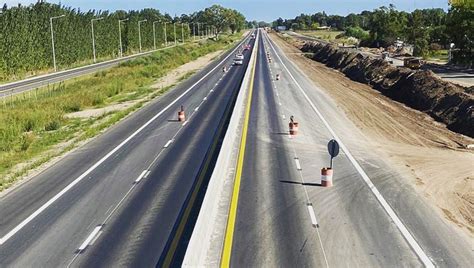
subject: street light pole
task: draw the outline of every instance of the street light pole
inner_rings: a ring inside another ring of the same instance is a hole
[[[93,54],[93,62],[96,63],[96,53],[95,44],[94,27],[94,23],[92,22],[97,21],[104,19],[102,18],[104,17],[100,17],[100,18],[91,19],[91,26],[92,38]]]
[[[139,37],[139,51],[141,54],[142,50],[141,37],[141,26],[140,28],[141,23],[145,22],[148,20],[146,19],[144,20],[138,21],[138,25]]]
[[[53,24],[53,20],[59,18],[66,16],[64,15],[59,15],[61,16],[51,17],[50,20],[51,35],[52,47],[53,61],[54,69],[55,73],[57,70],[56,62],[55,51],[54,37]]]
[[[193,23],[193,38],[194,42],[196,39],[196,33],[195,24],[197,23]]]
[[[177,45],[176,32],[176,22],[173,23],[174,31],[174,39],[175,47]]]
[[[167,22],[164,22],[164,32],[165,46],[168,46],[167,36],[166,31],[166,26]]]
[[[153,34],[154,46],[154,50],[156,50],[156,40],[155,27],[155,23],[160,22],[158,21],[154,21],[152,25],[153,25]]]
[[[120,49],[119,53],[120,55],[118,56],[122,57],[123,55],[122,39],[121,36],[121,22],[124,22],[129,20],[129,18],[125,18],[127,19],[118,20],[119,37],[119,41]]]
[[[181,23],[181,28],[182,42],[184,45],[184,25],[185,24]]]

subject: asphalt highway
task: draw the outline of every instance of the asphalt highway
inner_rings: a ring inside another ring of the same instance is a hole
[[[230,262],[232,267],[431,267],[469,267],[473,261],[472,245],[443,219],[422,199],[399,173],[360,141],[363,137],[359,130],[348,120],[333,101],[298,70],[269,37],[262,31],[257,59],[249,124],[238,201]],[[335,133],[345,146],[334,162],[334,186],[330,188],[321,187],[320,169],[329,165],[326,143],[333,138]],[[293,137],[288,136],[289,117],[293,115],[300,124],[299,133]],[[267,52],[271,53],[271,64],[267,58]],[[280,74],[281,80],[275,80],[276,74]]]
[[[105,69],[107,69],[116,66],[122,62],[123,62],[154,53],[158,51],[168,49],[175,46],[170,46],[159,49],[151,51],[136,54],[120,58],[97,63],[85,66],[52,73],[50,74],[42,75],[18,81],[0,85],[0,98],[20,93],[26,91],[34,89],[51,84],[64,81],[73,78],[92,73]]]
[[[183,228],[187,226],[191,207],[195,201],[196,192],[205,186],[204,176],[212,166],[210,159],[218,150],[218,140],[225,132],[225,124],[244,75],[250,51],[244,52],[245,58],[243,66],[232,66],[233,56],[243,43],[233,49],[159,99],[152,102],[89,143],[68,155],[63,159],[34,178],[0,197],[0,267],[53,267],[78,266],[93,267],[97,266],[114,267],[118,266],[149,267],[157,265],[175,265],[179,262],[176,252],[182,242]],[[188,120],[185,124],[177,122],[177,113],[182,104]],[[222,70],[223,66],[231,67],[225,74]],[[247,37],[243,42],[254,42]]]

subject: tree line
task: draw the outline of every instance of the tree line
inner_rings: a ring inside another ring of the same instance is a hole
[[[143,51],[153,49],[156,41],[156,46],[161,46],[167,41],[173,43],[175,38],[181,42],[182,36],[189,38],[193,35],[204,35],[207,31],[216,30],[220,32],[230,29],[232,32],[241,30],[245,25],[245,17],[235,10],[225,8],[216,5],[189,15],[184,14],[179,17],[172,17],[167,14],[163,14],[158,10],[149,8],[138,11],[125,11],[121,10],[113,12],[91,10],[84,12],[79,9],[39,1],[38,3],[27,6],[20,5],[9,7],[5,4],[0,11],[0,81],[41,70],[49,69],[53,66],[50,18],[62,15],[66,16],[53,20],[53,27],[57,65],[61,68],[76,65],[82,62],[89,62],[93,56],[91,19],[102,18],[93,22],[97,58],[115,58],[119,56],[119,20],[126,20],[120,24],[123,55],[139,52],[139,44],[138,21],[148,20],[140,24],[141,28],[141,42]],[[176,36],[173,28],[176,22]],[[153,25],[155,25],[155,37],[153,33]],[[166,41],[164,36],[166,26]]]
[[[397,39],[414,45],[414,54],[418,56],[425,56],[432,50],[440,47],[447,49],[453,42],[457,51],[457,61],[469,60],[473,62],[474,20],[474,7],[472,2],[459,0],[452,2],[447,13],[441,8],[416,10],[412,12],[398,11],[394,5],[383,6],[372,11],[363,11],[358,14],[352,13],[346,16],[328,15],[324,12],[319,12],[312,15],[302,14],[292,19],[278,19],[273,22],[273,26],[285,26],[289,29],[300,30],[315,30],[322,26],[328,26],[334,29],[345,31],[346,35],[355,37],[361,40],[361,45],[375,47],[392,45]]]

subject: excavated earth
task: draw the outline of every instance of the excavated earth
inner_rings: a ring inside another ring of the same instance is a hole
[[[410,107],[428,114],[436,120],[445,124],[451,130],[474,138],[474,87],[466,88],[442,80],[429,70],[412,70],[408,68],[391,66],[387,61],[362,54],[358,52],[341,49],[332,44],[324,44],[317,42],[307,42],[300,48],[303,52],[310,53],[312,59],[323,63],[329,67],[339,70],[352,80],[368,84],[390,98],[405,104]]]

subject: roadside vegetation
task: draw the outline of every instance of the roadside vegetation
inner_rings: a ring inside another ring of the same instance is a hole
[[[202,41],[191,43],[161,51],[123,63],[116,67],[90,75],[9,97],[0,100],[0,191],[6,188],[27,171],[73,148],[82,141],[95,136],[127,115],[140,107],[146,102],[166,92],[170,87],[155,89],[150,86],[158,79],[179,66],[212,52],[228,48],[236,41],[241,38],[241,32],[233,35],[221,35],[217,41],[213,40]],[[132,102],[133,105],[123,110],[103,114],[97,117],[83,118],[68,117],[67,115],[75,112],[103,107],[113,104],[123,103]]]
[[[301,34],[321,39],[328,41],[333,41],[337,39],[337,37],[343,33],[343,31],[331,30],[315,30],[313,31],[299,31]]]
[[[346,38],[352,37],[357,39],[360,46],[374,47],[374,48],[394,46],[398,40],[412,46],[414,55],[426,58],[435,57],[441,59],[448,57],[439,57],[454,44],[453,51],[453,63],[458,63],[472,67],[474,56],[474,12],[473,1],[452,1],[448,13],[441,8],[425,9],[417,9],[411,13],[397,10],[395,6],[391,4],[387,7],[383,6],[372,11],[363,11],[358,14],[350,14],[346,16],[328,15],[324,12],[320,12],[313,14],[302,14],[292,19],[285,19],[280,18],[274,21],[272,27],[283,26],[289,29],[338,43],[348,42]]]
[[[179,43],[184,39],[189,40],[195,36],[203,36],[211,31],[224,32],[229,30],[233,33],[242,30],[245,25],[245,17],[237,11],[216,5],[190,14],[183,14],[179,17],[172,17],[168,14],[163,14],[158,10],[150,8],[127,11],[120,10],[113,12],[105,10],[91,10],[84,12],[79,9],[37,0],[37,3],[29,5],[14,5],[10,7],[5,4],[0,9],[0,82],[17,80],[30,76],[51,72],[53,68],[53,62],[50,18],[54,18],[52,23],[57,65],[59,70],[93,63],[92,28],[93,22],[96,54],[98,60],[116,59],[120,54],[119,38],[120,36],[124,56],[140,52],[139,33],[139,22],[140,20],[141,45],[142,51],[147,51],[164,46],[166,42],[173,43],[177,39]],[[120,33],[118,29],[118,20],[122,20]],[[167,23],[167,30],[165,36],[165,23]],[[197,22],[201,27],[197,28]]]

